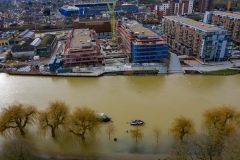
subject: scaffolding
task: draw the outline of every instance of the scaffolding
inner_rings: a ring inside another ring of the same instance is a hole
[[[112,38],[112,43],[116,44],[114,43],[116,43],[116,38],[117,40],[116,35],[116,18],[115,9],[118,2],[118,0],[114,0],[112,7],[110,4],[110,1],[108,1],[108,8],[111,20],[111,24]]]
[[[96,34],[95,31],[87,29],[76,29],[71,32],[71,33],[67,42],[65,50],[64,59],[64,66],[68,67],[79,66],[97,65],[102,63],[102,59],[100,55],[100,47],[96,38]]]

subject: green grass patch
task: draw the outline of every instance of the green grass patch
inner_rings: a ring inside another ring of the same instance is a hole
[[[206,72],[203,74],[210,75],[232,75],[239,74],[240,72],[240,70],[234,69],[224,69],[226,70],[222,70],[214,71]]]

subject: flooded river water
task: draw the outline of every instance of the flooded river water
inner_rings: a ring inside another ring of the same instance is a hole
[[[14,103],[21,103],[32,104],[38,107],[40,110],[45,108],[50,101],[59,99],[64,101],[73,108],[77,106],[89,106],[97,112],[105,112],[113,119],[116,130],[114,137],[118,137],[117,147],[105,147],[109,145],[106,134],[102,131],[98,139],[103,147],[96,145],[99,149],[106,148],[112,152],[120,152],[124,151],[129,152],[133,150],[132,146],[134,141],[126,131],[131,129],[127,122],[133,119],[139,119],[144,120],[146,124],[143,129],[144,136],[142,140],[143,146],[152,146],[155,144],[153,130],[155,128],[160,128],[162,137],[169,135],[169,129],[174,118],[182,115],[191,118],[196,125],[197,129],[201,129],[202,114],[206,109],[224,104],[229,104],[240,109],[240,75],[230,76],[173,75],[165,76],[109,76],[97,78],[67,78],[10,76],[6,74],[0,74],[0,107],[2,108]],[[165,138],[161,138],[162,144],[166,145]],[[143,147],[144,152],[149,150]]]

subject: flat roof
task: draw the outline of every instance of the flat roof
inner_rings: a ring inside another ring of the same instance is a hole
[[[60,7],[63,9],[69,11],[79,11],[79,8],[75,6],[62,6],[64,7]]]
[[[41,39],[40,38],[36,38],[31,44],[31,45],[36,47],[40,45],[41,41]]]
[[[34,47],[32,46],[31,45],[32,41],[33,43],[33,39],[29,38],[26,38],[23,40],[18,44],[14,46],[13,45],[12,51],[15,52],[19,52],[30,51],[34,51]]]
[[[240,19],[240,12],[234,12],[236,13],[232,12],[234,13],[230,12],[217,11],[213,11],[213,13],[218,15],[231,17],[234,18]]]
[[[39,44],[38,48],[46,47],[49,47],[53,42],[56,37],[55,35],[50,34],[46,34],[42,39],[40,45]]]
[[[141,24],[136,21],[126,21],[128,22],[124,22],[124,23],[128,29],[130,29],[132,32],[140,34],[138,35],[140,36],[144,36],[153,37],[157,37],[158,35],[149,29],[145,27]]]
[[[76,29],[74,30],[73,31],[73,36],[71,40],[70,47],[71,48],[80,48],[84,46],[90,46],[91,44],[92,39],[90,30],[88,29]]]
[[[187,18],[179,16],[165,16],[165,18],[173,21],[183,23],[181,24],[186,25],[194,28],[197,29],[207,32],[212,32],[219,31],[223,30],[223,29],[212,25],[197,21]]]

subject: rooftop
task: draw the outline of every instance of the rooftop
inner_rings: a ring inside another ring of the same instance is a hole
[[[33,39],[29,38],[26,38],[19,43],[20,44],[15,45],[12,49],[13,52],[21,52],[34,51],[34,47],[30,44],[33,42]]]
[[[139,36],[144,36],[153,37],[157,37],[158,35],[149,29],[144,27],[144,26],[136,21],[129,21],[125,22],[126,27],[136,34],[139,34]]]
[[[70,46],[72,46],[69,48],[82,48],[84,46],[90,46],[91,44],[92,39],[91,35],[91,31],[88,29],[76,29],[74,30],[73,31],[73,36],[71,40]]]
[[[207,32],[212,32],[224,30],[220,28],[212,25],[197,21],[191,19],[178,16],[165,16],[165,18],[173,21],[182,23],[184,25],[190,26],[196,29],[197,29]]]
[[[64,6],[61,8],[67,11],[79,11],[79,8],[74,6]]]
[[[235,18],[240,19],[240,12],[230,13],[232,12],[215,11],[213,13],[218,15],[231,17]]]
[[[19,34],[19,37],[24,38],[31,38],[34,34],[34,32],[33,32],[28,29]]]
[[[39,48],[42,47],[47,47],[51,45],[56,37],[56,36],[49,34],[48,34],[44,36],[41,41],[40,45],[38,46]]]
[[[41,39],[40,38],[36,38],[31,44],[32,46],[36,47],[40,45],[41,41]]]

